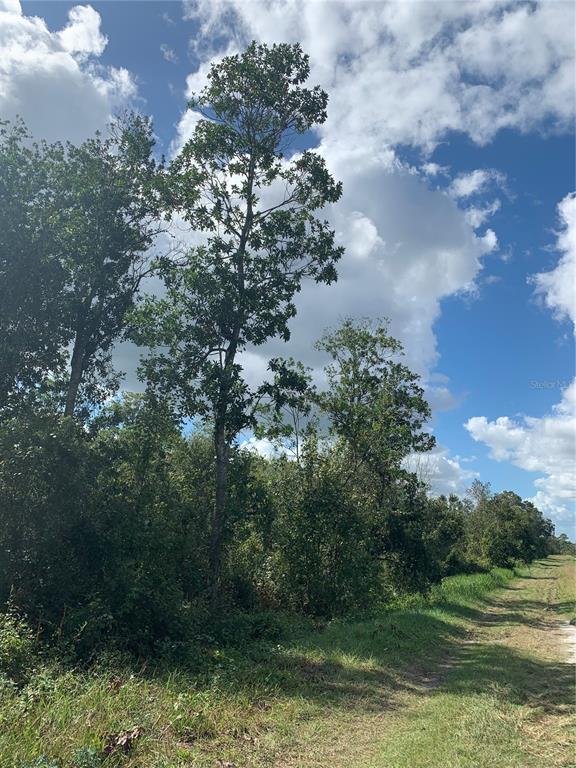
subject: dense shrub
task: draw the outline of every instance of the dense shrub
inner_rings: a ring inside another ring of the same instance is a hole
[[[38,648],[36,638],[28,624],[13,611],[9,610],[7,612],[0,614],[0,677],[19,685],[24,683],[38,661]]]
[[[139,654],[183,652],[185,642],[229,642],[282,635],[270,611],[283,611],[327,618],[357,612],[407,593],[426,593],[446,575],[497,566],[508,568],[546,554],[552,546],[567,546],[564,540],[552,540],[552,528],[535,507],[512,493],[492,495],[487,488],[472,502],[453,497],[430,499],[415,476],[398,469],[384,479],[374,476],[370,466],[352,463],[346,444],[308,439],[298,462],[282,458],[269,460],[236,448],[231,458],[230,491],[223,537],[225,552],[222,599],[216,613],[208,608],[209,574],[209,522],[213,501],[213,446],[198,429],[186,439],[168,410],[145,398],[130,396],[101,410],[85,428],[51,413],[23,414],[0,427],[0,593],[3,603],[30,617],[33,625],[83,659],[113,648]],[[11,614],[6,615],[2,641],[13,646],[13,656],[4,656],[5,675],[16,680],[26,673],[26,655],[31,648],[29,631]]]

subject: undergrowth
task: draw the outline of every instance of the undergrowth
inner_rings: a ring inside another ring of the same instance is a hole
[[[358,621],[335,620],[321,624],[283,614],[228,616],[189,643],[169,648],[162,659],[149,663],[112,655],[84,668],[66,666],[57,660],[39,656],[33,635],[21,619],[5,614],[0,629],[0,768],[116,768],[169,768],[214,766],[216,758],[234,765],[266,766],[273,756],[305,732],[308,724],[318,722],[330,712],[379,706],[383,684],[394,685],[400,671],[416,659],[437,659],[463,631],[467,608],[515,576],[512,570],[496,569],[486,573],[448,577],[426,596],[406,596]]]

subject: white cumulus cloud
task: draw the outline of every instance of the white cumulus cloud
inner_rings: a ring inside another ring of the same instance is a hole
[[[431,495],[444,495],[449,496],[450,494],[463,495],[472,482],[479,477],[479,473],[465,466],[467,460],[457,456],[451,456],[449,450],[442,446],[438,446],[427,454],[411,454],[404,462],[405,467],[408,471],[415,472],[421,481],[427,485]]]
[[[35,137],[56,140],[68,139],[79,142],[108,124],[115,109],[126,105],[136,95],[136,88],[131,75],[126,69],[102,66],[98,60],[108,41],[100,29],[100,15],[90,6],[74,6],[68,13],[68,24],[61,30],[52,32],[41,18],[23,15],[19,4],[10,0],[0,0],[0,119],[23,118]]]
[[[21,5],[19,0],[0,0],[0,12],[4,12],[17,14],[21,14]]]
[[[539,273],[532,277],[532,281],[535,286],[537,294],[542,297],[546,305],[560,318],[568,318],[576,325],[576,192],[566,196],[558,205],[558,211],[561,228],[558,234],[557,243],[557,250],[561,253],[561,257],[557,265],[552,271]]]
[[[517,420],[504,415],[490,422],[485,416],[471,417],[464,426],[474,439],[490,447],[491,457],[498,461],[508,461],[520,468],[541,475],[535,481],[537,504],[557,519],[567,518],[570,514],[568,503],[576,501],[576,380],[564,390],[562,400],[553,409],[551,413],[540,418],[527,416]]]
[[[100,33],[100,15],[90,6],[75,6],[69,12],[69,22],[64,29],[56,34],[64,50],[73,53],[99,56],[104,50],[107,44],[107,38]]]
[[[269,0],[265,2],[245,2],[241,0],[187,0],[187,14],[201,25],[195,41],[196,53],[216,52],[224,37],[240,48],[252,38],[268,42],[301,42],[304,49],[311,54],[312,77],[332,94],[330,116],[323,132],[331,135],[336,129],[351,142],[359,135],[376,150],[387,144],[411,144],[432,148],[448,131],[463,131],[480,144],[489,141],[502,127],[529,130],[553,124],[558,127],[571,127],[575,109],[574,76],[574,5],[564,2],[516,3],[503,0],[428,2],[317,2],[305,0]]]
[[[471,172],[458,175],[453,181],[450,187],[451,194],[457,199],[470,197],[484,192],[491,182],[502,184],[504,183],[504,175],[494,169],[477,169]]]

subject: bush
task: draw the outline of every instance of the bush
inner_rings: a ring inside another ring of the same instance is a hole
[[[453,581],[434,589],[443,577],[471,569],[487,571],[495,566],[512,567],[520,560],[528,562],[553,547],[568,551],[572,544],[561,538],[551,540],[552,527],[535,507],[509,492],[493,496],[483,487],[475,505],[455,497],[430,499],[415,475],[399,470],[375,479],[371,466],[351,466],[352,454],[344,444],[309,439],[298,462],[263,459],[238,449],[232,451],[228,505],[223,530],[222,597],[217,613],[208,608],[210,517],[213,501],[214,448],[199,430],[186,440],[168,412],[134,395],[101,410],[86,428],[45,411],[21,414],[0,426],[0,604],[13,606],[0,625],[0,674],[8,684],[21,685],[34,663],[35,647],[32,632],[17,616],[26,616],[42,637],[57,641],[60,658],[92,660],[105,651],[170,658],[194,666],[202,665],[201,648],[218,644],[245,644],[254,640],[272,641],[285,635],[293,619],[276,618],[283,613],[324,619],[355,615],[414,593],[450,598]],[[484,589],[481,574],[475,584]]]
[[[37,646],[34,634],[25,621],[12,612],[0,614],[0,674],[16,684],[21,685],[25,683],[37,662]]]

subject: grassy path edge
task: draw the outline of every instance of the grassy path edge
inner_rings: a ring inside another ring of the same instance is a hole
[[[539,765],[524,746],[530,741],[519,725],[539,712],[555,727],[567,715],[566,684],[560,684],[562,713],[544,681],[566,676],[560,653],[566,651],[557,636],[542,657],[542,621],[565,622],[573,599],[573,585],[566,574],[575,567],[572,559],[552,557],[517,576],[509,570],[449,578],[426,599],[410,597],[395,609],[358,622],[333,621],[322,631],[306,632],[296,626],[292,638],[277,642],[263,640],[239,646],[214,648],[200,675],[177,665],[155,670],[137,670],[111,664],[87,672],[40,666],[23,689],[0,688],[0,768],[109,768],[205,768],[228,764],[240,768],[325,768],[329,766],[400,768],[405,767],[482,768],[477,751],[487,733],[486,757],[493,760],[496,747],[500,768]],[[138,727],[138,736],[126,751],[114,750],[102,760],[105,743]],[[456,755],[445,752],[448,734],[440,723],[459,724],[461,744],[470,743]],[[474,654],[477,674],[468,674],[466,657]],[[570,766],[554,753],[547,765]],[[442,755],[443,763],[428,762],[432,751]],[[481,733],[467,715],[476,710]],[[414,746],[407,748],[406,741],[422,749],[422,763]],[[524,673],[538,681],[537,691]],[[499,617],[485,621],[493,611]]]

